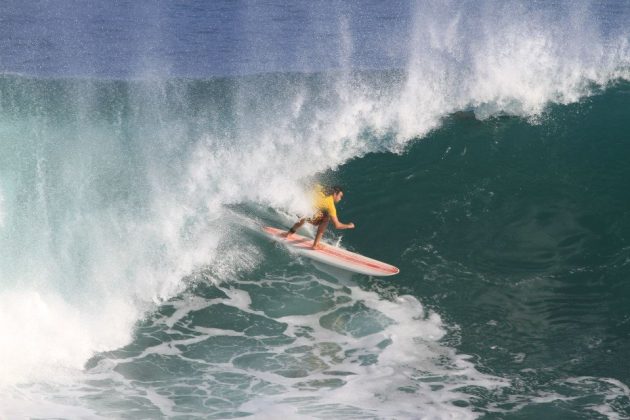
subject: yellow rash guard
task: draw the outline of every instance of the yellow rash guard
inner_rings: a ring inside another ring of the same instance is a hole
[[[316,185],[314,191],[314,206],[317,211],[321,211],[331,217],[337,217],[337,213],[333,197],[332,195],[325,196],[322,185]]]

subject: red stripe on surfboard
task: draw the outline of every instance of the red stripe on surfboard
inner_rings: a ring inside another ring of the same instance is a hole
[[[317,252],[317,251],[340,258],[347,261],[366,266],[379,270],[387,272],[397,273],[399,271],[393,269],[390,267],[383,264],[378,264],[359,258],[347,254],[341,251],[330,249],[330,246],[324,244],[324,249],[314,250],[313,251]],[[288,239],[286,240],[294,245],[299,246],[303,248],[310,248],[310,244],[312,243],[312,239]]]
[[[340,258],[344,260],[375,269],[388,273],[396,274],[400,271],[397,268],[387,264],[374,262],[367,260],[367,257],[358,258],[354,256],[347,251],[335,249],[329,245],[323,244],[325,248],[311,251],[316,252],[320,252]],[[297,247],[304,248],[310,248],[310,244],[312,243],[312,239],[306,238],[300,235],[294,234],[292,238],[284,238],[285,241]],[[265,227],[264,230],[277,236],[285,232],[275,228]]]

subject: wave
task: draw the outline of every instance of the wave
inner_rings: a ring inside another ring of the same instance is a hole
[[[131,341],[134,325],[149,310],[183,292],[187,285],[182,279],[199,269],[222,264],[218,259],[221,244],[234,233],[226,206],[251,203],[297,214],[308,209],[304,186],[307,180],[371,152],[403,153],[411,143],[441,126],[446,116],[464,109],[481,119],[504,114],[520,116],[536,124],[552,103],[567,104],[602,91],[621,79],[630,80],[630,50],[627,29],[613,29],[593,16],[591,6],[563,4],[553,13],[513,2],[499,5],[488,3],[448,3],[443,9],[432,2],[415,6],[406,69],[359,71],[352,68],[352,36],[347,37],[339,70],[312,74],[279,73],[197,80],[191,79],[141,80],[47,79],[13,75],[0,76],[0,271],[0,329],[12,332],[2,347],[0,377],[6,385],[44,380],[79,370],[93,353],[118,348]],[[247,264],[237,258],[234,265]]]

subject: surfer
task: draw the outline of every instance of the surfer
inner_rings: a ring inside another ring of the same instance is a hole
[[[328,187],[323,187],[317,184],[314,191],[314,204],[315,212],[310,218],[302,218],[291,227],[285,235],[287,238],[294,234],[306,221],[318,227],[312,248],[317,249],[323,248],[319,243],[328,225],[329,221],[332,221],[336,229],[352,229],[356,226],[352,223],[342,224],[337,217],[337,213],[335,205],[343,198],[344,193],[342,188],[338,186]]]

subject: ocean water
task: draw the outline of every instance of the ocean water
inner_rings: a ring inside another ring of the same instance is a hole
[[[2,2],[0,15],[0,418],[284,418],[578,419],[630,417],[630,192],[630,1],[539,2],[272,2],[64,2]],[[356,223],[356,230],[329,231],[325,240],[401,267],[401,274],[387,278],[332,276],[263,236],[261,225],[288,226],[308,210],[308,185],[314,181],[344,185],[346,193],[338,208],[341,221]]]

